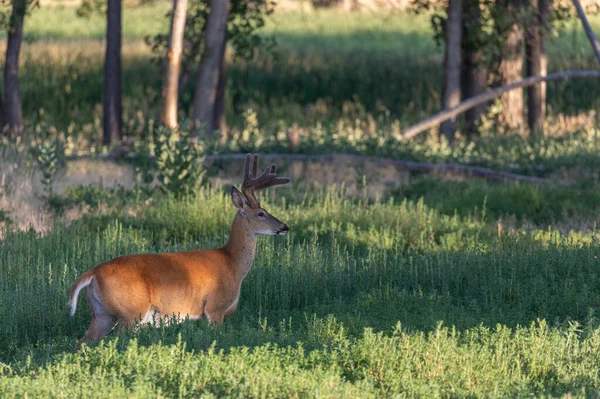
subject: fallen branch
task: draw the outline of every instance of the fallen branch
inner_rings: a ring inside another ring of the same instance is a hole
[[[431,173],[440,172],[472,177],[482,178],[493,181],[518,182],[537,184],[549,183],[548,179],[495,170],[483,167],[443,163],[425,163],[392,159],[380,157],[343,154],[330,154],[318,155],[274,153],[262,153],[261,158],[272,161],[281,159],[290,162],[296,161],[305,162],[328,162],[337,166],[343,161],[354,163],[372,162],[382,165],[389,165],[401,168],[409,172]],[[236,153],[234,154],[206,155],[204,159],[205,165],[210,166],[216,162],[224,161],[228,162],[239,161],[241,165],[246,153]],[[97,157],[101,159],[110,160],[117,160],[121,158],[131,159],[135,158],[135,153],[121,150],[111,154],[102,154]],[[71,159],[89,158],[89,156],[79,156]]]
[[[487,92],[468,99],[453,108],[443,111],[409,127],[403,131],[402,138],[409,139],[418,135],[429,129],[439,125],[443,122],[452,119],[470,109],[494,99],[506,92],[515,89],[527,87],[546,81],[563,80],[574,78],[585,78],[600,77],[600,70],[571,70],[567,71],[555,73],[544,76],[539,76],[531,77],[491,90]]]
[[[579,17],[582,22],[584,29],[589,40],[596,57],[596,58],[600,64],[600,43],[597,38],[589,23],[582,6],[578,0],[572,0],[573,3],[576,9],[577,13]]]
[[[383,165],[389,165],[402,168],[410,172],[439,172],[450,173],[472,177],[484,178],[488,180],[498,181],[531,183],[536,184],[548,183],[548,180],[540,177],[528,176],[508,172],[498,171],[483,167],[454,164],[440,163],[424,163],[409,161],[389,159],[380,157],[338,154],[318,155],[288,154],[265,153],[260,155],[262,159],[271,160],[283,159],[288,162],[293,161],[299,161],[306,162],[310,161],[329,162],[339,165],[342,161],[348,161],[356,163],[367,162],[377,163]],[[210,164],[220,161],[241,161],[245,158],[245,154],[224,154],[222,155],[209,155],[205,156],[205,164]]]

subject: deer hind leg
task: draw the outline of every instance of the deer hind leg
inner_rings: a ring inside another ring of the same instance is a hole
[[[117,321],[116,317],[108,315],[103,315],[99,316],[95,316],[92,321],[91,325],[84,338],[83,343],[88,344],[91,342],[97,341],[101,339],[107,335],[111,331],[115,325]]]
[[[82,344],[88,344],[91,342],[98,341],[107,335],[113,328],[117,322],[117,318],[109,313],[96,294],[93,283],[87,289],[87,298],[93,317],[90,327],[82,341],[76,347],[80,348]]]

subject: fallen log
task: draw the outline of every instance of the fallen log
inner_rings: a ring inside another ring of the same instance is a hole
[[[402,132],[402,139],[408,139],[413,138],[429,129],[439,125],[443,122],[452,119],[470,109],[494,99],[506,92],[512,90],[532,86],[541,82],[557,80],[566,80],[574,78],[585,78],[600,77],[600,70],[570,70],[551,74],[544,76],[536,76],[527,78],[520,81],[505,85],[470,98],[464,101],[455,107],[449,109],[438,113],[416,124],[409,127]]]
[[[267,160],[272,160],[282,159],[288,162],[296,161],[311,162],[330,162],[335,165],[345,161],[356,163],[367,162],[378,163],[382,165],[390,165],[404,169],[410,172],[433,173],[437,172],[450,173],[464,176],[482,178],[493,181],[518,182],[537,184],[549,183],[548,179],[532,176],[528,176],[507,172],[494,170],[489,168],[474,166],[456,164],[440,163],[425,163],[401,160],[390,159],[381,157],[354,155],[338,154],[316,155],[292,154],[266,153],[261,153],[261,158]],[[245,154],[225,154],[221,155],[205,155],[205,164],[210,164],[220,161],[237,161],[241,162],[245,158]]]

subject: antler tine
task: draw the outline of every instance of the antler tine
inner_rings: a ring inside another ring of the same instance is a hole
[[[252,158],[251,154],[247,154],[245,159],[243,177],[243,185],[246,185],[252,178],[250,175],[250,163],[252,162]]]
[[[253,158],[252,177],[252,178],[256,178],[258,173],[258,162],[259,158],[258,154],[254,154]]]
[[[281,177],[283,178],[275,178],[266,182],[263,183],[255,187],[255,191],[263,190],[263,189],[274,186],[286,184],[290,182],[290,179],[286,177]]]
[[[251,173],[251,169],[255,169],[255,165],[257,165],[256,155],[254,158],[251,154],[247,154],[245,159],[243,176],[242,187],[242,192],[248,202],[250,207],[255,208],[259,206],[259,204],[254,195],[254,186],[253,182],[254,178],[253,174]]]
[[[276,174],[276,165],[274,164],[264,169],[260,176],[258,176],[258,154],[247,154],[244,169],[244,176],[242,186],[242,192],[248,201],[250,207],[255,208],[260,207],[260,203],[256,197],[255,192],[269,187],[288,183],[291,179],[287,178],[278,178]],[[252,167],[249,166],[252,161]],[[250,172],[250,168],[252,168],[252,172]]]

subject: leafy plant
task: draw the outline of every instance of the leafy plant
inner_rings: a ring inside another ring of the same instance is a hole
[[[179,129],[172,129],[164,127],[160,127],[157,132],[157,136],[154,148],[156,159],[156,176],[160,184],[161,189],[165,192],[177,196],[192,192],[202,185],[205,172],[203,165],[204,158],[203,153],[204,149],[203,144],[195,139],[190,137],[189,133]]]
[[[52,184],[58,168],[60,143],[55,139],[47,139],[42,142],[36,147],[34,148],[35,158],[39,167],[42,172],[42,178],[41,182],[47,197],[52,197]]]

